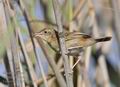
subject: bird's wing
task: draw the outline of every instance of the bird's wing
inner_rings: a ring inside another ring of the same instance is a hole
[[[90,35],[83,33],[76,31],[72,32],[66,32],[65,34],[66,36],[71,35],[83,35],[91,37]]]
[[[86,47],[92,45],[96,42],[94,38],[93,38],[89,35],[83,34],[85,33],[75,32],[71,32],[73,33],[68,33],[65,38],[66,44],[68,49],[72,49],[77,48]]]
[[[65,36],[66,40],[69,39],[73,38],[77,38],[80,37],[78,38],[88,39],[93,38],[91,36],[84,33],[76,32],[72,32],[68,33],[65,33]]]

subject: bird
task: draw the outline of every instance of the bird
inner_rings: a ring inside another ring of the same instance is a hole
[[[103,42],[111,40],[112,37],[110,36],[108,36],[100,38],[95,38],[87,34],[79,32],[80,31],[75,31],[73,32],[66,32],[64,33],[65,43],[66,47],[68,51],[67,54],[70,55],[74,56],[78,56],[80,52],[84,50],[84,48],[91,46],[99,42]],[[33,34],[33,37],[40,37],[43,41],[47,42],[52,49],[57,52],[58,52],[60,51],[59,46],[59,42],[56,35],[56,31],[52,28],[45,28],[40,31]]]

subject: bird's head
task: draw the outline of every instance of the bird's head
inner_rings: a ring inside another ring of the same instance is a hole
[[[52,40],[50,39],[54,38],[55,34],[55,30],[51,28],[45,28],[39,32],[34,33],[34,37],[39,37],[44,40],[47,41]]]

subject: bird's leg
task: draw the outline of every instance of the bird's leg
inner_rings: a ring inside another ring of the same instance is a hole
[[[72,67],[71,71],[68,73],[70,74],[74,73],[73,72],[74,67],[80,62],[82,58],[81,55],[77,57],[78,59]],[[64,73],[64,75],[65,75],[65,74]]]
[[[72,71],[76,65],[80,62],[82,58],[81,54],[83,53],[81,52],[80,51],[78,58],[77,56],[78,59],[72,67]]]
[[[72,71],[73,70],[75,66],[79,63],[80,60],[81,62],[82,57],[80,56],[78,56],[78,59],[72,67]]]

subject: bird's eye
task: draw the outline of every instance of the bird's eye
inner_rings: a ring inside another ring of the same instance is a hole
[[[47,31],[44,31],[44,33],[47,33]]]

